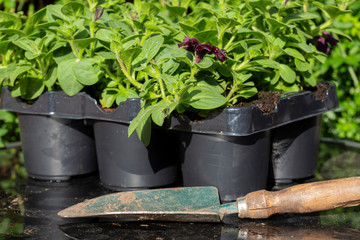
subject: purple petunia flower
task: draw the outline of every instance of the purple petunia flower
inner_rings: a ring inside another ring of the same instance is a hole
[[[196,63],[200,63],[206,54],[212,54],[215,47],[211,45],[207,44],[200,44],[196,47],[195,52],[195,61]]]
[[[200,45],[199,41],[195,38],[186,37],[183,41],[182,43],[178,44],[179,49],[181,47],[182,47],[186,50],[194,53],[196,48]]]
[[[322,33],[326,36],[324,37],[319,37],[317,38],[317,42],[316,46],[317,50],[327,54],[331,53],[330,52],[331,47],[335,46],[339,41],[334,38],[331,34],[326,31],[325,31]]]
[[[96,8],[94,16],[94,20],[93,21],[95,22],[100,19],[104,11],[104,8],[100,9],[101,8]]]
[[[206,44],[200,44],[200,42],[195,38],[186,37],[183,41],[182,43],[178,44],[178,47],[182,47],[186,50],[195,53],[195,61],[196,63],[200,63],[206,54],[214,54],[218,60],[222,62],[228,59],[226,55],[226,51],[224,50],[219,49],[219,48],[212,45]]]
[[[326,37],[327,43],[328,43],[332,46],[335,46],[339,41],[334,38],[331,34],[326,31],[323,31],[323,33],[327,38]]]
[[[330,52],[330,47],[331,46],[327,45],[326,39],[323,37],[319,37],[317,40],[317,44],[316,46],[317,50],[327,54],[331,53]]]
[[[222,62],[223,62],[229,58],[226,55],[226,50],[217,48],[212,52],[215,54],[216,58]]]

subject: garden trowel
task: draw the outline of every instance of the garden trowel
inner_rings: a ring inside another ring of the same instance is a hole
[[[237,213],[240,218],[251,218],[255,219],[266,218],[274,214],[281,213],[307,213],[343,207],[355,206],[360,204],[360,177],[353,177],[349,178],[307,183],[290,187],[279,191],[271,191],[261,190],[250,193],[243,197],[238,198],[236,202],[220,204],[217,187],[192,187],[170,188],[151,190],[124,192],[115,193],[102,196],[88,200],[65,209],[58,213],[59,217],[69,218],[92,217],[101,217],[118,218],[132,220],[147,220],[170,221],[193,222],[221,222],[225,215],[230,214]]]

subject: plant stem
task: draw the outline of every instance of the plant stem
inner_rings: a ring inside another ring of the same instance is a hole
[[[110,69],[106,66],[103,67],[105,71],[109,76],[111,79],[119,83],[120,81],[120,79],[115,76],[115,75],[111,73]]]
[[[38,74],[43,76],[43,73],[38,69],[34,67],[32,67],[32,70],[36,72]]]
[[[81,58],[82,57],[80,53],[76,47],[73,40],[70,40],[68,41],[71,47],[74,54],[77,58]]]
[[[245,69],[243,68],[246,68],[246,65],[251,61],[247,60],[243,62],[233,70],[238,71]]]
[[[90,34],[90,38],[94,38],[95,34],[95,23],[91,21],[89,21],[89,28]],[[92,42],[90,44],[90,56],[92,57],[94,56],[95,48],[95,44],[96,43]]]
[[[236,37],[237,36],[233,35],[232,36],[224,48],[224,50],[226,50],[227,51],[230,46],[235,39]]]
[[[157,74],[157,78],[156,78],[159,84],[161,92],[162,99],[167,103],[171,103],[168,99],[165,93],[164,85],[162,80],[160,71],[157,70],[159,69],[155,69],[155,70]]]
[[[191,71],[190,80],[193,80],[196,73],[198,69],[196,65],[195,64],[192,68],[191,66]]]
[[[46,76],[46,70],[44,64],[38,59],[36,59],[37,64],[38,63],[40,70],[40,72],[43,78],[47,77]]]
[[[228,94],[226,98],[227,98],[227,99],[229,103],[229,99],[230,100],[232,96],[235,92],[237,88],[237,84],[235,83]],[[235,78],[233,81],[235,82]]]
[[[6,56],[0,55],[0,60],[2,61],[2,65],[3,67],[7,66],[7,61]]]
[[[142,45],[145,41],[150,35],[151,34],[146,33],[141,39],[140,43],[139,41],[139,46],[143,46]]]
[[[132,85],[139,89],[141,89],[143,85],[142,84],[138,82],[134,79],[132,77],[128,72],[125,65],[124,64],[121,58],[120,57],[120,53],[117,53],[116,56],[117,60],[120,65],[120,67],[122,71],[125,76],[130,82]]]
[[[303,9],[305,13],[309,11],[308,10],[309,5],[308,0],[305,0],[304,3]]]

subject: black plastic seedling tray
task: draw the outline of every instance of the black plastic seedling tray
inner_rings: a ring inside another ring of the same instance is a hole
[[[338,102],[335,85],[330,85],[323,99],[315,98],[314,94],[309,91],[287,94],[279,100],[273,112],[266,114],[261,112],[259,108],[255,106],[251,107],[231,107],[220,110],[213,111],[208,118],[200,121],[192,121],[184,115],[177,114],[173,114],[167,127],[168,129],[207,134],[217,134],[233,136],[245,136],[275,128],[289,123],[319,115],[325,112],[338,108]],[[85,93],[79,93],[73,96],[68,96],[63,92],[47,92],[43,94],[32,104],[26,104],[18,98],[11,97],[11,92],[7,89],[3,87],[2,94],[1,109],[22,113],[46,115],[60,118],[81,119],[89,119],[109,121],[129,124],[133,118],[137,115],[140,110],[140,99],[131,99],[121,103],[117,108],[110,112],[105,112],[97,103],[97,101]]]

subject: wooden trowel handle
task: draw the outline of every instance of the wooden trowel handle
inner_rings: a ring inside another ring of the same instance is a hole
[[[350,178],[340,179],[303,184],[294,186],[278,191],[271,192],[264,190],[253,192],[248,194],[244,197],[237,200],[237,204],[240,218],[267,218],[273,214],[282,213],[307,213],[332,209],[342,207],[346,207],[355,206],[360,204],[360,177],[352,177]]]

